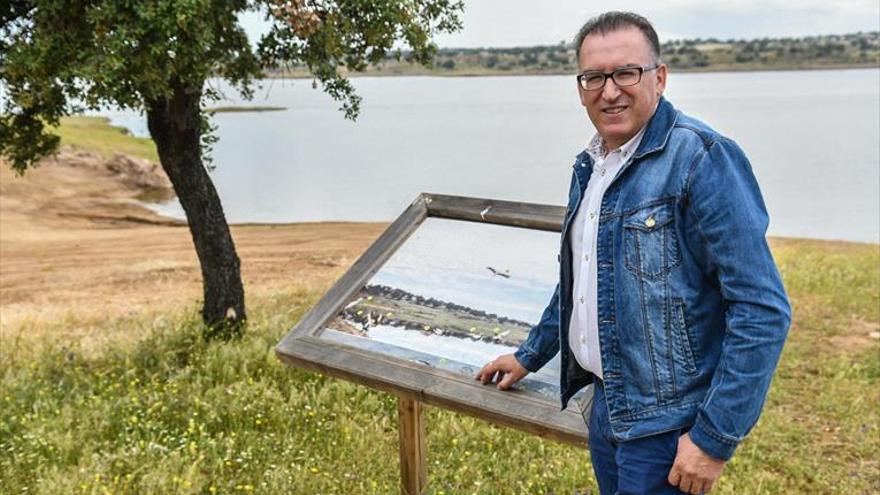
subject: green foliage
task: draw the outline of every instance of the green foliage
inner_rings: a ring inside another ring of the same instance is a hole
[[[5,155],[19,172],[57,147],[58,139],[46,133],[46,125],[57,126],[62,116],[107,106],[143,111],[151,102],[170,97],[175,88],[194,88],[200,92],[209,77],[224,78],[246,98],[252,97],[254,80],[266,70],[296,64],[305,65],[332,97],[342,102],[346,117],[356,118],[360,100],[341,70],[357,71],[384,58],[400,41],[410,48],[410,59],[429,65],[436,49],[431,40],[434,34],[459,29],[461,2],[449,0],[339,0],[330,2],[263,0],[144,0],[123,2],[114,0],[16,0],[3,13],[0,36],[0,76],[5,92],[0,122],[0,155]],[[271,31],[253,48],[237,20],[241,12],[261,11],[272,24]],[[212,143],[210,123],[203,114],[203,149],[207,151]],[[202,92],[203,103],[219,100],[220,95],[209,89]]]
[[[340,68],[355,72],[364,71],[368,65],[378,63],[390,55],[399,61],[403,53],[400,48],[392,49],[398,40],[404,41],[411,49],[406,54],[407,60],[429,66],[437,49],[430,39],[433,33],[454,31],[462,26],[457,14],[463,7],[462,1],[440,0],[419,0],[344,1],[323,3],[300,1],[270,3],[269,16],[277,19],[270,32],[260,42],[258,52],[267,67],[286,70],[303,64],[316,77],[333,98],[343,102],[342,108],[347,118],[355,119],[359,111],[360,99],[355,93],[349,81],[341,75]]]
[[[215,190],[204,168],[212,168],[210,150],[217,139],[206,104],[220,99],[220,93],[205,84],[210,76],[224,79],[246,99],[252,98],[254,81],[266,69],[296,63],[305,64],[333,98],[342,101],[346,118],[357,117],[360,99],[340,70],[358,71],[383,58],[398,41],[408,45],[414,61],[428,65],[436,49],[431,40],[432,34],[459,28],[460,0],[337,0],[333,1],[291,0],[18,0],[3,9],[0,33],[0,87],[3,91],[0,114],[0,152],[19,173],[58,147],[59,137],[46,133],[46,126],[57,127],[62,117],[88,109],[96,110],[106,106],[144,111],[163,166],[186,212],[202,268],[205,296],[203,316],[210,336],[233,336],[242,330],[237,323],[246,319],[243,290],[234,245]],[[237,18],[247,10],[263,12],[273,27],[253,48]],[[231,319],[226,308],[235,308]]]

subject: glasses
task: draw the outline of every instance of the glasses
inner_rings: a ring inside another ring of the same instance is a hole
[[[616,85],[622,87],[635,85],[639,83],[644,72],[653,70],[659,68],[659,64],[648,67],[628,67],[617,69],[609,73],[604,73],[600,71],[588,71],[578,75],[577,79],[582,89],[589,91],[602,89],[609,77],[613,80]]]

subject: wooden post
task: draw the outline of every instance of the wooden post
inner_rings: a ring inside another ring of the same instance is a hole
[[[401,477],[401,495],[422,495],[427,485],[425,429],[423,419],[422,403],[410,396],[401,394],[398,398],[399,439],[400,441],[399,450]]]

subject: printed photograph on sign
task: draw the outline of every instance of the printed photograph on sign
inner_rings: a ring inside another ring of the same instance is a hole
[[[553,293],[558,277],[557,253],[560,234],[530,229],[428,217],[320,334],[321,338],[472,377],[487,362],[501,354],[514,352],[540,318]],[[514,387],[552,397],[558,396],[559,365],[557,356],[536,373],[531,373]]]

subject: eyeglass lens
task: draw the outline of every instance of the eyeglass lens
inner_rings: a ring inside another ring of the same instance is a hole
[[[622,68],[612,72],[611,77],[617,86],[628,86],[637,84],[640,80],[641,72],[640,68]],[[598,89],[604,86],[606,77],[603,73],[597,72],[584,74],[581,79],[583,87],[588,90],[594,89]]]

